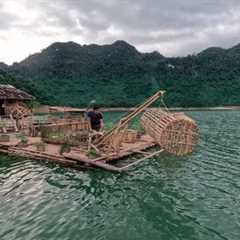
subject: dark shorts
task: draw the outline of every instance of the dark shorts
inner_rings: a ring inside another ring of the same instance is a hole
[[[98,131],[102,128],[99,126],[91,126],[92,129],[96,131]]]

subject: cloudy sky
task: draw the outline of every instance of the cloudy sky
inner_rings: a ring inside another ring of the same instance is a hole
[[[55,41],[75,41],[81,44],[97,43],[100,44],[109,44],[119,39],[124,40],[136,46],[138,50],[147,52],[157,50],[162,54],[166,56],[181,56],[198,52],[210,46],[215,46],[230,47],[240,42],[240,0],[53,0],[0,0],[0,60],[9,64],[15,61],[19,61],[31,54],[39,51]]]

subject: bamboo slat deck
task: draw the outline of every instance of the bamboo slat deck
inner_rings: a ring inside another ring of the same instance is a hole
[[[34,143],[39,142],[39,138],[31,138],[31,144],[25,147],[16,146],[16,141],[14,144],[10,142],[3,144],[5,145],[0,144],[0,152],[5,154],[23,157],[31,159],[45,161],[54,162],[61,165],[68,167],[77,168],[85,168],[90,166],[103,168],[103,169],[117,172],[121,172],[122,170],[118,168],[111,165],[110,162],[116,160],[138,153],[144,153],[143,151],[150,148],[156,146],[154,141],[150,136],[144,135],[135,143],[124,143],[119,152],[117,153],[113,153],[94,158],[88,157],[86,153],[81,148],[73,147],[70,153],[65,153],[61,156],[59,152],[61,146],[52,144],[45,144],[47,149],[43,152],[36,149]]]

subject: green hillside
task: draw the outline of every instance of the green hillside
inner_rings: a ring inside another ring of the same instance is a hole
[[[167,90],[166,101],[169,106],[193,107],[206,106],[233,105],[240,105],[240,44],[230,49],[214,48],[207,49],[196,55],[176,58],[166,58],[157,52],[147,53],[141,53],[132,46],[123,41],[118,41],[112,44],[100,46],[95,44],[83,46],[73,42],[61,43],[54,43],[39,53],[33,55],[22,61],[4,69],[15,78],[0,80],[0,83],[6,82],[13,83],[18,87],[27,90],[34,95],[43,103],[56,105],[85,106],[94,98],[99,104],[106,106],[123,106],[121,107],[133,106],[139,103],[159,89],[163,89]]]
[[[11,84],[17,86],[17,84],[20,88],[20,81],[18,81],[10,75],[4,70],[3,71],[0,67],[0,84]]]

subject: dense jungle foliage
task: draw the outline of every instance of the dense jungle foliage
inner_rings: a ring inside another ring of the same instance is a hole
[[[60,43],[54,43],[39,53],[30,56],[21,62],[8,66],[1,64],[0,81],[1,84],[10,83],[34,95],[41,103],[54,105],[77,106],[86,106],[91,100],[95,99],[98,104],[108,107],[124,107],[133,106],[142,102],[147,97],[153,94],[159,89],[163,89],[167,91],[165,101],[169,106],[194,107],[228,105],[240,105],[240,44],[230,49],[214,48],[210,48],[203,51],[198,54],[185,57],[171,58],[166,58],[157,52],[147,53],[141,53],[132,46],[123,41],[117,41],[110,45],[80,45],[74,42]]]

